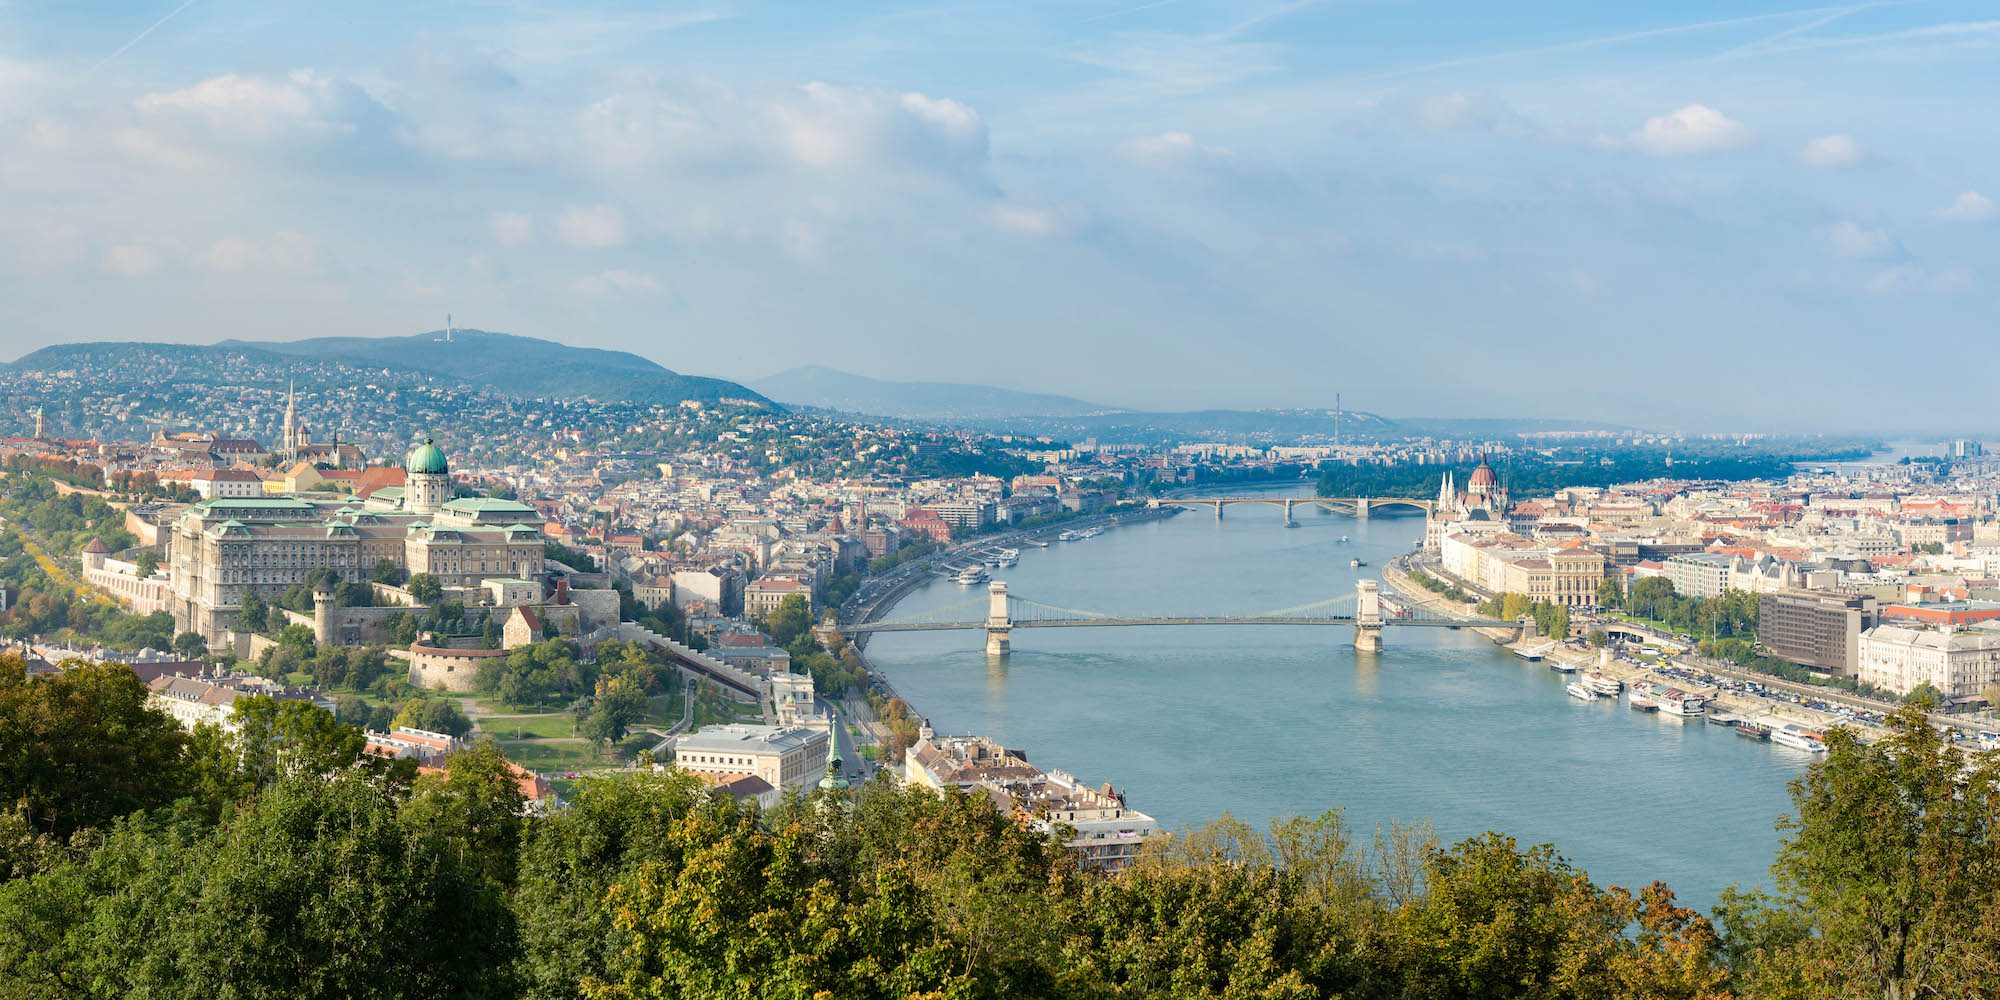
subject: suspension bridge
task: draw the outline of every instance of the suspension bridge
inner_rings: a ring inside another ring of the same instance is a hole
[[[1248,615],[1126,615],[1059,607],[1010,594],[1004,580],[991,583],[986,594],[903,619],[849,624],[842,631],[851,635],[897,632],[956,630],[985,630],[988,655],[1006,655],[1011,649],[1011,635],[1015,629],[1133,627],[1211,625],[1276,625],[1343,626],[1355,629],[1354,646],[1367,652],[1380,651],[1385,627],[1498,628],[1520,631],[1522,639],[1534,637],[1534,620],[1509,621],[1440,615],[1421,608],[1404,607],[1383,601],[1377,580],[1360,580],[1355,593],[1291,607]]]

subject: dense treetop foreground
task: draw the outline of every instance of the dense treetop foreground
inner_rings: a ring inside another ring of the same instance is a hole
[[[1439,998],[1986,997],[2000,994],[2000,847],[1992,762],[1971,763],[1912,712],[1900,716],[1898,736],[1872,747],[1835,732],[1827,759],[1794,785],[1796,815],[1774,869],[1782,897],[1729,895],[1714,926],[1657,883],[1634,892],[1597,886],[1548,846],[1523,847],[1499,833],[1441,846],[1422,827],[1394,828],[1362,841],[1333,812],[1255,830],[1229,818],[1192,831],[1115,877],[1077,870],[1060,848],[978,798],[872,784],[843,795],[824,792],[759,814],[677,773],[640,773],[585,781],[565,811],[524,818],[518,790],[491,744],[461,752],[438,774],[362,759],[359,733],[309,705],[241,702],[242,734],[186,733],[144,706],[145,688],[123,667],[73,665],[62,674],[29,678],[17,659],[0,663],[0,997],[344,997],[835,998],[914,997]]]

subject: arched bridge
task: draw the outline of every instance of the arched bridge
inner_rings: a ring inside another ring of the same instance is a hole
[[[1373,510],[1398,507],[1422,511],[1428,516],[1435,508],[1435,501],[1430,500],[1394,497],[1294,497],[1248,495],[1244,496],[1180,497],[1163,497],[1148,502],[1150,507],[1212,508],[1216,519],[1220,520],[1226,507],[1233,505],[1262,505],[1282,508],[1287,525],[1293,523],[1293,513],[1296,506],[1316,506],[1363,519],[1368,518]]]
[[[1483,627],[1522,630],[1526,636],[1534,631],[1532,618],[1516,622],[1438,614],[1421,608],[1408,608],[1384,602],[1376,580],[1361,580],[1355,594],[1249,615],[1125,615],[1058,607],[1010,594],[1004,581],[992,582],[986,594],[906,619],[852,624],[842,628],[848,634],[950,630],[985,630],[988,654],[1003,655],[1011,650],[1011,631],[1024,628],[1119,627],[1208,625],[1308,625],[1353,627],[1358,650],[1379,651],[1384,627]]]

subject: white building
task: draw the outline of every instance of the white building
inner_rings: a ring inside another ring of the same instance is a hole
[[[675,765],[683,770],[714,775],[753,775],[781,791],[793,788],[807,790],[815,787],[826,771],[830,735],[827,731],[798,726],[731,725],[709,726],[681,739],[675,747]]]
[[[1927,683],[1951,699],[1977,697],[1986,687],[2000,682],[2000,627],[1981,625],[1957,629],[1947,626],[1929,628],[1884,623],[1860,635],[1856,680],[1902,694]]]

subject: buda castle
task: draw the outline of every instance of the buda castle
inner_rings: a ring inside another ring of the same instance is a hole
[[[428,438],[405,456],[406,485],[379,489],[366,498],[312,494],[256,498],[214,498],[191,505],[174,521],[169,549],[172,588],[168,603],[178,630],[198,632],[216,643],[237,625],[245,597],[253,594],[267,602],[302,582],[314,569],[331,569],[343,580],[366,580],[383,559],[411,574],[428,573],[447,589],[483,588],[493,584],[515,593],[532,588],[539,595],[544,567],[543,517],[531,506],[515,501],[484,498],[453,499],[447,456]]]

